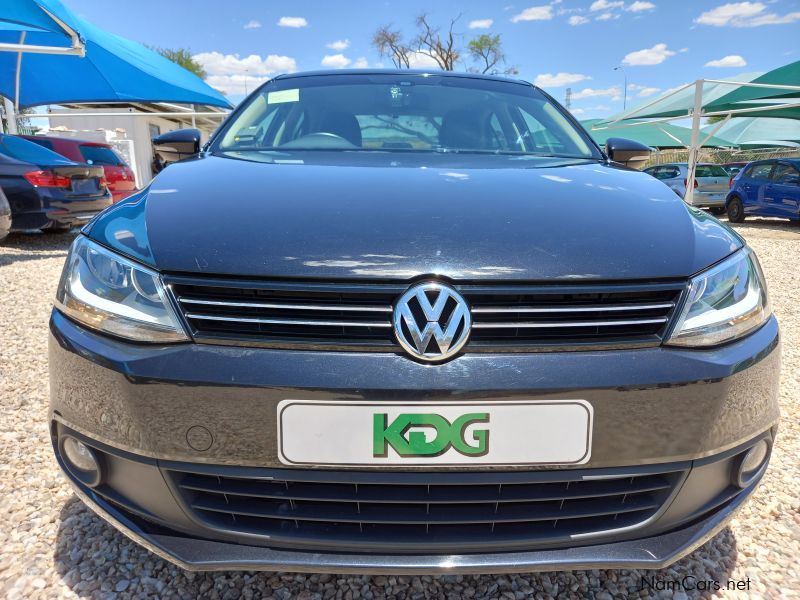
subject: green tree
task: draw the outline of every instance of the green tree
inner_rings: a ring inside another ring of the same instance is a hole
[[[517,74],[518,70],[514,67],[508,67],[501,70],[498,67],[505,64],[505,57],[502,45],[501,35],[482,34],[477,37],[469,41],[467,47],[470,55],[479,65],[475,70],[483,74],[501,72],[507,74]]]
[[[183,48],[174,49],[155,47],[150,48],[169,60],[175,63],[198,76],[200,78],[204,80],[207,74],[203,67],[193,58],[190,50]]]

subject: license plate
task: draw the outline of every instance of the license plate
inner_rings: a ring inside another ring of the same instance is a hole
[[[569,465],[586,463],[590,459],[593,407],[584,400],[461,402],[434,404],[427,402],[407,402],[399,403],[284,400],[278,404],[278,460],[287,465],[356,466],[456,466]]]
[[[98,187],[96,179],[92,178],[82,179],[76,178],[72,180],[72,184],[71,188],[73,193],[80,194],[89,194],[98,192]]]

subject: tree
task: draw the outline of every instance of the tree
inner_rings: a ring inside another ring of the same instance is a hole
[[[416,56],[429,57],[441,70],[454,71],[463,53],[458,41],[462,36],[454,31],[461,14],[450,20],[446,31],[431,23],[427,14],[422,14],[415,19],[417,33],[410,42],[404,41],[402,33],[391,25],[382,26],[374,34],[372,44],[381,56],[390,59],[396,68],[410,68]],[[468,69],[484,73],[517,73],[515,68],[498,69],[505,61],[501,36],[483,34],[468,42],[467,49],[469,57],[481,65],[477,68]]]
[[[167,48],[151,47],[151,49],[157,52],[164,57],[196,75],[203,80],[207,74],[205,70],[193,57],[190,50],[184,48],[172,49]]]
[[[484,74],[501,72],[507,74],[517,74],[518,70],[514,67],[509,67],[500,72],[497,66],[505,63],[505,57],[500,34],[493,35],[487,34],[483,34],[471,40],[468,44],[468,51],[472,58],[479,63],[478,71]]]

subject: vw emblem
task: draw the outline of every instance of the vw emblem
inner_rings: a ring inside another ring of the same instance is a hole
[[[399,299],[395,305],[393,313],[393,323],[396,337],[403,349],[415,358],[430,362],[443,361],[453,356],[461,350],[468,340],[471,326],[471,317],[468,305],[464,299],[455,289],[437,282],[423,282],[408,289]]]

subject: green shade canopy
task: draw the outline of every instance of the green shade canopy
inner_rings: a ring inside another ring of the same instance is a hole
[[[691,129],[667,123],[634,122],[641,123],[634,126],[612,126],[607,128],[592,130],[593,126],[602,126],[603,119],[581,120],[582,125],[599,145],[603,146],[609,137],[617,137],[631,139],[655,148],[683,148],[691,143]],[[714,136],[706,142],[705,146],[712,147],[733,147],[737,145],[719,136]],[[669,134],[681,140],[676,142]],[[625,125],[630,125],[631,121],[627,121]]]
[[[742,117],[733,117],[717,131],[717,135],[740,146],[760,147],[773,146],[793,146],[800,143],[800,120],[779,118],[755,117]],[[703,128],[704,133],[710,131],[716,125],[710,125]]]
[[[731,105],[749,101],[769,100],[773,102],[800,103],[800,90],[786,90],[750,87],[739,87],[730,90],[722,96],[706,102],[706,109],[710,112],[716,110],[729,110]],[[752,80],[752,83],[796,86],[800,86],[800,60],[770,71]]]

